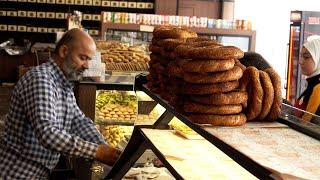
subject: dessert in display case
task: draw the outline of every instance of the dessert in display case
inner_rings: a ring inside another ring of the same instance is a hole
[[[148,63],[150,60],[149,54],[147,49],[146,46],[142,45],[133,45],[131,46],[126,43],[125,43],[107,40],[109,41],[96,41],[98,51],[101,52],[101,58],[102,62],[106,64],[106,71],[120,71],[122,72],[127,71],[147,71],[148,69]]]

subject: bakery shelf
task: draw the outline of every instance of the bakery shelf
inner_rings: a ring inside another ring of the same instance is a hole
[[[253,51],[255,50],[256,36],[256,31],[245,30],[233,29],[227,29],[211,28],[191,27],[187,27],[190,29],[203,36],[209,36],[230,37],[244,37],[248,38],[248,47],[245,48],[248,50]],[[102,17],[101,30],[101,39],[105,39],[105,36],[109,29],[110,30],[118,31],[133,32],[139,32],[152,33],[153,29],[154,29],[155,25],[151,25],[131,24],[117,23],[105,22]],[[103,18],[103,13],[102,16]]]
[[[246,36],[251,36],[255,35],[255,31],[244,30],[232,29],[225,29],[211,28],[191,27],[187,27],[190,29],[200,34],[208,34],[223,35],[227,35]],[[106,32],[107,29],[114,30],[126,30],[137,31],[148,32],[152,32],[155,25],[148,25],[134,24],[126,23],[128,24],[122,23],[117,23],[103,22],[102,27],[103,25],[103,32]]]

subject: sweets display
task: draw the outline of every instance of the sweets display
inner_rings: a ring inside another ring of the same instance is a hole
[[[101,126],[98,128],[103,136],[106,142],[113,147],[117,147],[120,142],[125,140],[126,139],[125,136],[131,136],[133,129],[133,127],[131,126],[123,126],[113,125],[109,125],[107,126]]]
[[[102,122],[112,120],[131,122],[133,123],[137,118],[137,112],[138,104],[136,96],[134,95],[127,94],[126,92],[116,91],[99,91],[97,92],[96,103],[96,121],[98,122]]]
[[[148,81],[147,86],[154,92],[160,94],[162,98],[174,106],[176,110],[188,116],[190,120],[196,123],[227,126],[235,126],[242,125],[248,120],[258,120],[273,121],[279,117],[281,109],[281,86],[279,75],[272,69],[260,71],[253,67],[246,68],[238,59],[242,58],[245,54],[240,49],[234,46],[224,46],[213,40],[205,38],[198,38],[197,34],[186,28],[182,28],[167,26],[159,26],[154,29],[152,43],[149,47],[150,51],[152,52],[150,56]]]
[[[144,71],[148,69],[148,63],[150,59],[149,55],[147,55],[147,51],[145,47],[142,45],[129,46],[125,44],[119,42],[111,41],[96,41],[98,51],[101,52],[101,56],[102,62],[106,63],[106,70],[132,71]]]

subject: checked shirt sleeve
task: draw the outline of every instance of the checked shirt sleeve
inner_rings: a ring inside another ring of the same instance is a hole
[[[44,75],[38,75],[31,80],[21,93],[24,105],[25,106],[28,118],[38,140],[45,148],[60,152],[61,153],[92,159],[95,157],[96,150],[98,145],[84,140],[79,137],[72,135],[65,131],[59,129],[59,121],[56,114],[55,109],[60,107],[56,105],[57,99],[56,89],[54,83],[48,78],[44,77]]]
[[[97,129],[91,119],[86,117],[76,104],[75,105],[76,109],[74,118],[73,119],[71,131],[82,138],[88,141],[93,142],[97,144],[106,144],[106,143]]]

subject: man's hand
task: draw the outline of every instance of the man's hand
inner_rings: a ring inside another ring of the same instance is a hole
[[[96,154],[96,158],[97,160],[110,166],[112,166],[118,158],[121,153],[122,152],[118,149],[117,149],[105,144],[102,144],[98,146]]]

